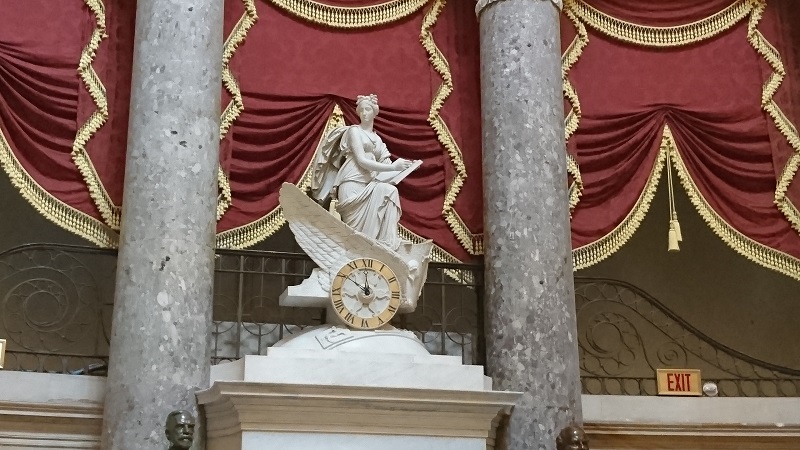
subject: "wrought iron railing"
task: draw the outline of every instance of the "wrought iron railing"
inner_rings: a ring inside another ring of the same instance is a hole
[[[800,370],[772,365],[732,350],[702,334],[652,297],[633,286],[619,281],[576,277],[576,302],[583,391],[590,394],[655,395],[655,368],[700,368],[705,380],[716,381],[721,396],[800,396]],[[117,252],[82,246],[32,244],[15,248],[0,254],[0,338],[7,339],[6,370],[104,375],[107,362]],[[220,250],[216,258],[212,363],[234,360],[248,354],[263,354],[271,345],[305,327],[325,323],[324,309],[281,307],[277,299],[287,286],[300,283],[315,266],[305,255],[273,252]],[[482,267],[477,265],[432,264],[416,312],[396,318],[394,325],[415,332],[432,354],[458,355],[467,364],[484,364]]]
[[[0,254],[0,337],[7,340],[5,368],[11,370],[103,375],[107,365],[117,252],[89,247],[49,244],[33,244],[15,248]],[[219,250],[216,257],[212,339],[212,363],[237,359],[246,354],[262,354],[277,341],[307,326],[324,323],[324,309],[281,307],[278,303],[279,296],[287,286],[300,283],[315,266],[305,255],[273,252]],[[416,312],[396,318],[396,326],[414,331],[432,354],[459,355],[465,363],[481,364],[483,360],[481,311],[482,267],[475,265],[432,264]]]
[[[315,265],[304,255],[255,251],[219,251],[216,264],[212,363],[237,359],[246,354],[264,354],[267,348],[282,339],[308,326],[325,323],[325,309],[283,307],[278,304],[279,296],[287,286],[298,284],[310,274]],[[475,265],[431,264],[426,282],[416,312],[395,318],[393,325],[415,332],[430,352],[435,354],[458,355],[466,364],[482,364],[483,325],[480,321],[482,308],[482,267]]]
[[[773,397],[800,397],[800,371],[763,362],[727,347],[713,340],[683,320],[654,298],[632,285],[614,280],[594,278],[576,278],[576,307],[578,314],[579,349],[583,391],[590,394],[633,395],[656,395],[655,370],[661,368],[692,368],[701,370],[703,380],[716,382],[720,396]]]
[[[116,252],[89,247],[43,244],[31,244],[11,249],[0,254],[0,337],[8,340],[4,366],[7,370],[71,373],[103,373],[107,361],[116,258]]]

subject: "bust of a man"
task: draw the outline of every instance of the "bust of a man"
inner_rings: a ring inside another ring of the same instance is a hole
[[[556,440],[556,450],[589,450],[588,439],[583,429],[576,425],[569,425],[560,432]]]
[[[188,412],[184,410],[178,410],[170,413],[167,417],[165,427],[166,436],[170,444],[169,450],[187,450],[191,448],[193,442],[195,422],[193,416]]]

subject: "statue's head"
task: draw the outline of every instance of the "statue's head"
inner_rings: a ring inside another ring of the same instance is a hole
[[[561,431],[557,437],[556,442],[556,450],[589,450],[588,439],[582,428],[576,425],[570,425],[561,430]]]
[[[369,95],[358,95],[356,101],[356,111],[361,120],[371,120],[379,114],[378,98],[374,93]]]
[[[178,410],[170,413],[167,417],[165,427],[166,436],[170,444],[169,450],[187,450],[191,447],[193,442],[195,422],[193,416],[188,412],[184,410]]]

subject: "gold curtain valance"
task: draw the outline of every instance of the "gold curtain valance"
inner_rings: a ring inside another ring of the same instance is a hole
[[[350,7],[334,6],[309,0],[268,0],[274,5],[296,16],[314,23],[331,27],[349,29],[373,27],[393,22],[403,18],[417,11],[429,1],[427,0],[394,0],[368,6]]]

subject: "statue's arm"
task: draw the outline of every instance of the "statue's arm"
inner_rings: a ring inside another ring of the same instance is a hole
[[[375,161],[366,157],[362,142],[358,133],[357,127],[351,127],[347,132],[352,156],[360,167],[373,171],[380,172],[403,170],[407,167],[407,160],[399,159],[389,163]]]

